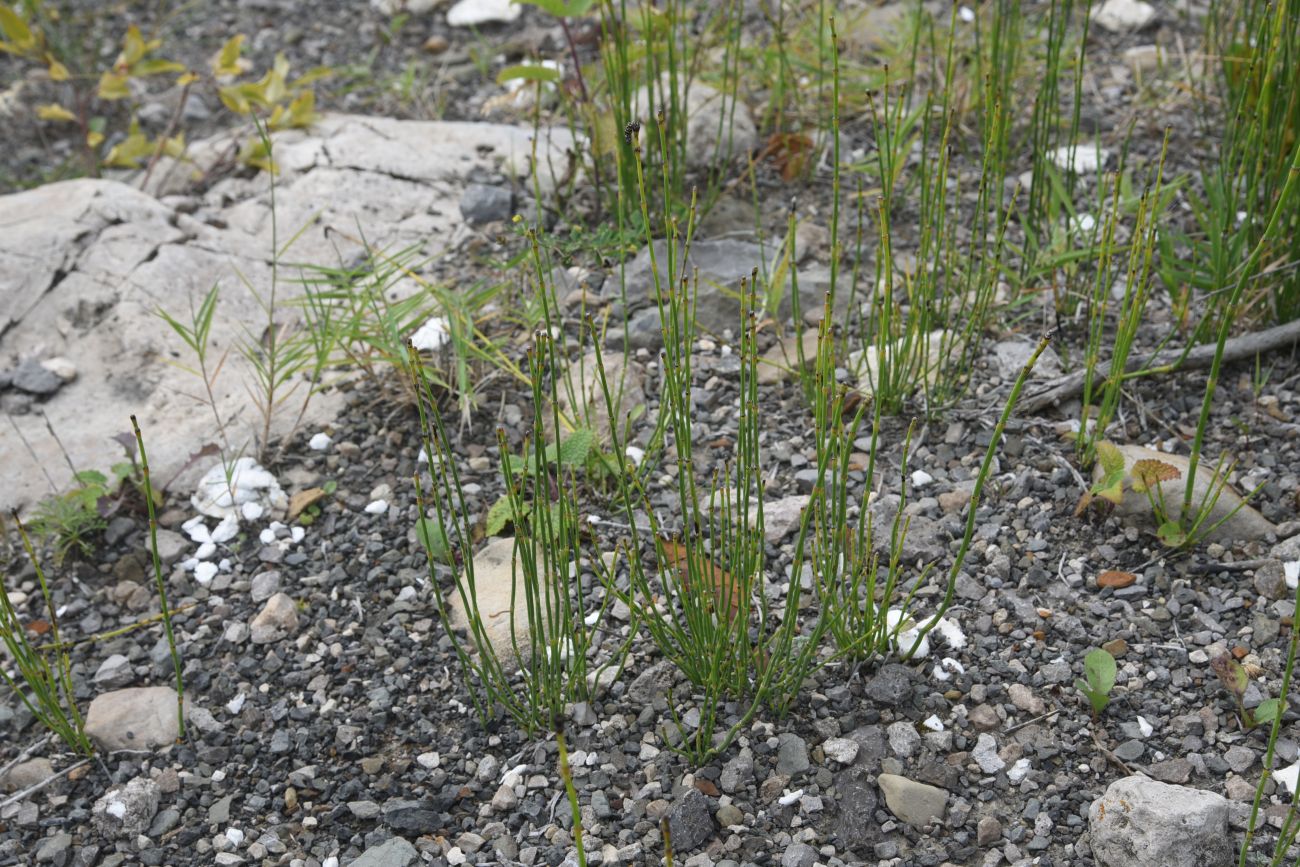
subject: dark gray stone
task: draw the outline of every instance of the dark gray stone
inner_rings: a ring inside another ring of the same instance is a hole
[[[676,667],[670,660],[661,660],[639,673],[628,687],[627,696],[634,705],[649,705],[657,698],[665,697],[675,678]]]
[[[879,704],[890,706],[896,705],[910,696],[915,676],[914,672],[906,666],[896,663],[890,663],[881,667],[877,675],[865,684],[864,691],[868,697]]]
[[[714,822],[708,800],[698,789],[692,788],[685,793],[668,813],[669,827],[674,851],[683,853],[700,847],[712,837],[715,831]]]
[[[476,225],[509,219],[512,215],[513,196],[510,190],[500,187],[474,183],[467,186],[460,200],[459,206],[463,219],[471,225]]]
[[[38,360],[29,358],[25,360],[16,368],[12,371],[11,386],[22,391],[39,396],[48,396],[54,394],[64,383],[63,379],[51,371],[42,366]]]
[[[840,844],[847,849],[860,850],[873,845],[880,840],[880,827],[874,815],[878,805],[878,796],[876,788],[871,781],[871,775],[864,767],[852,767],[839,773],[835,778],[835,788],[839,795],[839,817],[835,832]]]
[[[786,732],[778,736],[779,743],[776,767],[776,773],[794,778],[793,777],[806,771],[810,768],[807,744],[802,738],[795,734]]]

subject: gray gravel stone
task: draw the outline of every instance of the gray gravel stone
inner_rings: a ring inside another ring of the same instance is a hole
[[[407,867],[419,859],[418,853],[412,844],[400,837],[394,837],[380,844],[369,847],[355,860],[348,867]]]
[[[839,818],[834,832],[843,847],[857,850],[873,844],[880,839],[880,825],[874,817],[879,801],[876,789],[871,780],[871,774],[863,767],[852,767],[836,775],[834,780],[839,799]]]
[[[122,837],[133,838],[140,834],[148,827],[158,809],[161,793],[157,784],[149,778],[136,777],[123,786],[114,786],[96,801],[91,810],[92,823],[99,832],[107,837]]]
[[[817,850],[805,843],[797,842],[787,847],[781,858],[781,867],[812,867],[817,862],[818,854]]]
[[[806,771],[810,768],[807,743],[796,734],[786,732],[778,736],[779,743],[776,770],[778,774],[793,777]]]
[[[684,852],[698,848],[713,836],[715,828],[708,800],[698,789],[690,788],[667,813],[674,851]]]
[[[513,196],[510,190],[501,187],[475,183],[467,186],[460,200],[459,206],[462,217],[469,225],[476,225],[509,219],[512,215]]]
[[[25,360],[16,368],[12,371],[11,382],[12,387],[31,394],[42,396],[47,396],[53,394],[64,384],[64,380],[56,374],[42,365],[34,357]]]
[[[896,705],[910,695],[915,674],[909,667],[896,663],[890,663],[881,667],[879,671],[864,687],[864,691],[869,698],[880,704],[890,706]]]
[[[751,783],[754,777],[754,764],[752,752],[747,748],[743,748],[740,753],[728,761],[724,766],[720,774],[719,783],[723,791],[729,794],[734,794]]]
[[[1158,782],[1136,774],[1111,783],[1104,795],[1092,802],[1089,812],[1089,826],[1094,856],[1101,867],[1202,867],[1213,864],[1228,864],[1233,857],[1234,845],[1228,834],[1229,802],[1219,794]]]

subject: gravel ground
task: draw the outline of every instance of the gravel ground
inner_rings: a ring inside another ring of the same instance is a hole
[[[1026,417],[1008,435],[991,495],[979,509],[975,545],[958,584],[954,616],[970,643],[910,665],[828,666],[816,674],[789,717],[759,719],[713,764],[692,768],[662,742],[674,672],[644,637],[635,643],[627,677],[570,716],[570,746],[590,852],[604,851],[607,863],[659,863],[659,818],[668,813],[684,863],[901,864],[1093,863],[1086,844],[1087,806],[1126,768],[1244,799],[1251,797],[1264,746],[1260,731],[1243,732],[1206,662],[1220,651],[1242,648],[1264,669],[1257,688],[1276,690],[1291,610],[1277,579],[1233,562],[1264,557],[1269,543],[1211,545],[1189,558],[1165,557],[1151,537],[1112,518],[1072,517],[1079,490],[1056,421]],[[230,567],[205,588],[181,569],[172,574],[174,604],[196,606],[177,617],[188,692],[215,717],[183,743],[154,754],[108,756],[101,767],[0,812],[3,863],[108,864],[343,863],[398,834],[441,863],[562,863],[571,839],[552,737],[527,740],[509,723],[479,726],[437,617],[433,592],[450,590],[447,576],[431,587],[423,553],[411,535],[418,433],[412,413],[399,405],[379,414],[360,390],[324,455],[293,443],[277,473],[294,490],[333,480],[339,486],[299,543],[240,536],[220,548]],[[960,528],[953,498],[986,445],[999,386],[969,400],[920,437],[910,464],[934,478],[912,497],[916,546],[935,545],[942,568]],[[1212,451],[1230,449],[1242,475],[1268,480],[1258,502],[1265,515],[1294,525],[1298,426],[1257,412],[1231,370],[1216,410]],[[67,631],[83,636],[130,623],[151,608],[142,525],[133,519],[114,525],[111,546],[95,564],[76,564],[77,589],[58,590]],[[156,629],[78,647],[74,668],[81,702],[110,685],[168,684],[171,664]],[[771,497],[796,492],[796,472],[810,455],[798,390],[788,383],[765,394],[766,460],[776,471]],[[107,838],[86,821],[107,785],[155,777],[165,802],[138,839]],[[734,435],[735,360],[717,347],[697,354],[700,443]],[[942,829],[918,830],[892,817],[869,781],[886,772],[948,791],[948,815]],[[1137,385],[1138,396],[1160,426],[1180,430],[1194,421],[1195,395],[1204,380],[1182,375]],[[1087,648],[1106,642],[1120,660],[1113,705],[1095,722],[1072,686]],[[469,434],[456,444],[472,510],[484,510],[500,492],[495,457]],[[1294,363],[1282,359],[1264,393],[1288,419],[1300,408]],[[278,590],[297,602],[296,617],[270,640],[257,636],[256,616]],[[25,710],[0,708],[11,745],[28,744],[40,733]],[[521,437],[521,394],[489,394],[501,422]],[[1132,569],[1154,557],[1130,587],[1098,589],[1096,577],[1104,569]],[[884,436],[884,479],[900,460],[901,422]],[[1296,761],[1296,732],[1289,723],[1278,748],[1282,763]],[[790,539],[769,548],[772,575],[790,561]],[[178,507],[163,520],[175,528],[190,512]],[[651,502],[669,506],[672,492],[657,489]],[[1131,434],[1140,439],[1143,414],[1133,413]],[[391,504],[382,515],[365,508],[380,498]],[[100,669],[116,653],[127,662]],[[69,760],[48,749],[57,768]]]

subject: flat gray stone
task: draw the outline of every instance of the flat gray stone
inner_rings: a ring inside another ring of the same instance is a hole
[[[948,793],[938,787],[914,781],[902,776],[891,774],[880,774],[876,780],[885,798],[886,804],[892,813],[902,821],[918,829],[942,820],[947,807]]]
[[[412,844],[400,837],[393,837],[383,843],[367,848],[363,853],[350,863],[349,867],[407,867],[418,860],[418,853]]]
[[[122,689],[100,694],[92,701],[85,718],[85,734],[106,752],[125,749],[138,750],[151,750],[174,743],[179,735],[176,692],[173,688],[159,686]]]
[[[1094,801],[1089,810],[1089,826],[1093,855],[1100,867],[1200,867],[1213,864],[1229,864],[1234,858],[1236,841],[1228,834],[1229,802],[1219,794],[1155,781],[1139,774],[1120,779],[1110,785],[1102,796]]]

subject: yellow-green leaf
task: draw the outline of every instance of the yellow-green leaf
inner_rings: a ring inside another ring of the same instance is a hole
[[[242,46],[245,36],[241,33],[233,36],[224,44],[213,61],[212,66],[213,74],[217,76],[238,76],[243,70],[240,61]]]
[[[1106,476],[1123,471],[1123,456],[1119,449],[1111,442],[1103,440],[1098,442],[1096,446],[1097,458],[1101,465]]]
[[[148,50],[138,26],[132,24],[128,29],[123,39],[123,48],[117,60],[117,64],[128,68],[141,60]]]
[[[99,147],[104,140],[104,135],[100,132],[92,130],[86,134],[87,147],[93,150]]]
[[[133,123],[129,135],[110,150],[104,161],[106,165],[115,167],[128,168],[135,168],[139,166],[141,160],[152,155],[155,145],[140,130],[137,123]]]
[[[194,72],[190,71],[186,71],[177,78],[176,84],[183,87],[191,85],[199,80],[199,76]]]
[[[287,126],[291,128],[303,128],[308,126],[316,120],[314,91],[305,91],[295,98],[289,106],[287,114]]]
[[[97,93],[99,98],[112,101],[128,98],[130,94],[127,79],[124,75],[106,71],[101,75]]]
[[[61,82],[69,80],[70,74],[66,66],[51,55],[47,53],[45,58],[48,68],[48,73],[52,81]]]
[[[36,46],[36,40],[27,24],[11,9],[7,3],[0,3],[0,30],[14,47],[20,52],[29,50]]]
[[[185,68],[183,64],[161,58],[144,59],[132,67],[132,74],[138,76],[146,76],[179,72],[184,72]]]
[[[335,70],[327,66],[319,66],[312,69],[292,82],[291,87],[295,90],[299,89],[331,76]]]
[[[39,119],[51,121],[76,121],[75,115],[64,107],[54,103],[50,103],[37,106],[37,114]]]
[[[251,110],[251,105],[240,85],[230,85],[218,89],[218,94],[223,104],[231,111],[237,114],[248,114]]]

